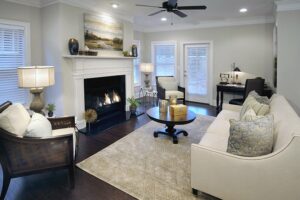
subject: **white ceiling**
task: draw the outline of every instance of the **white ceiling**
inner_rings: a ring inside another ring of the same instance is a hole
[[[155,8],[150,8],[136,7],[135,4],[143,4],[157,6],[161,6],[162,0],[83,0],[11,0],[7,0],[21,3],[28,2],[32,4],[43,6],[56,2],[63,2],[90,9],[97,11],[109,13],[124,19],[132,21],[137,29],[142,30],[155,30],[158,28],[164,28],[171,25],[170,24],[173,17],[174,27],[196,27],[205,24],[222,23],[232,21],[232,22],[251,21],[258,21],[267,20],[273,17],[274,7],[274,0],[178,0],[178,5],[182,6],[199,5],[206,5],[208,10],[192,11],[183,11],[189,16],[185,18],[180,18],[172,13],[163,13],[150,17],[146,15],[159,10]],[[244,7],[249,11],[245,14],[239,13],[239,9]],[[119,8],[114,10],[111,6],[112,3],[119,3]],[[165,22],[160,21],[161,17],[167,17],[169,21]]]

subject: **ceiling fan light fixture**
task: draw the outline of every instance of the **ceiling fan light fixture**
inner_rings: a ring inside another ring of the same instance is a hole
[[[245,13],[249,10],[246,8],[241,8],[240,11],[240,13]]]
[[[114,7],[116,10],[119,6],[120,5],[116,3],[112,3],[111,5],[113,9]]]
[[[166,17],[162,17],[161,20],[161,21],[165,22],[163,21],[167,21],[167,18]]]

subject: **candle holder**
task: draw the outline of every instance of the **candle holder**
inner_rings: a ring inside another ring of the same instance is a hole
[[[166,100],[161,100],[160,98],[159,103],[159,112],[162,113],[167,113],[168,109],[168,104],[170,103]]]
[[[175,95],[170,95],[169,99],[170,105],[177,105],[177,96]]]

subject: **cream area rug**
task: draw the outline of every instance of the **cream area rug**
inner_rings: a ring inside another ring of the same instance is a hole
[[[215,117],[203,116],[198,116],[195,121],[187,125],[174,127],[185,129],[189,134],[186,138],[182,134],[178,136],[178,144],[173,144],[171,137],[161,135],[157,138],[152,137],[155,129],[163,127],[164,125],[152,121],[143,126],[104,149],[76,165],[81,169],[127,193],[138,199],[147,200],[174,200],[205,199],[210,199],[212,198],[200,194],[197,198],[192,194],[190,181],[191,173],[190,167],[191,163],[190,157],[191,143],[199,143],[206,130]]]

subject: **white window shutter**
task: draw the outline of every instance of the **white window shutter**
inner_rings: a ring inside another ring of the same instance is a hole
[[[27,97],[27,90],[18,88],[18,83],[17,68],[25,65],[25,28],[21,26],[17,26],[13,25],[12,26],[4,24],[0,24],[0,95],[0,104],[8,100],[14,102],[26,103]]]
[[[175,45],[163,44],[155,44],[154,47],[154,61],[156,76],[175,76],[175,72],[176,68],[175,69],[176,62],[176,58],[175,53],[176,49],[174,48],[176,47]]]

